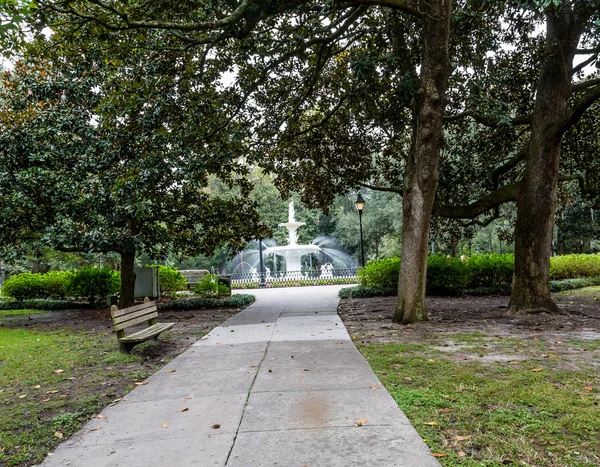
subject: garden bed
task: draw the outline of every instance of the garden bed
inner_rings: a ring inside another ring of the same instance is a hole
[[[600,287],[559,293],[554,297],[567,314],[559,316],[539,315],[524,317],[505,317],[509,297],[431,297],[427,299],[430,321],[407,326],[392,323],[395,297],[379,297],[343,300],[338,310],[352,337],[379,377],[433,451],[442,455],[439,459],[444,466],[517,465],[542,466],[600,466],[600,365]]]

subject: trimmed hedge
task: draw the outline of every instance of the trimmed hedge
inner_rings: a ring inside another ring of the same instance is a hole
[[[600,276],[600,255],[584,254],[575,254],[571,255],[557,256],[551,258],[549,275],[551,280],[558,280],[591,277]]]
[[[70,273],[64,286],[65,290],[70,297],[86,300],[91,303],[95,303],[103,300],[106,296],[117,293],[120,288],[120,273],[107,267],[99,268],[88,266],[79,269]]]
[[[158,304],[158,310],[162,311],[177,310],[181,310],[221,308],[239,308],[247,306],[253,303],[256,299],[253,295],[241,294],[236,294],[227,299],[205,298],[194,298],[185,300],[183,299],[170,301],[170,302]]]
[[[380,296],[393,296],[397,293],[393,290],[386,290],[371,288],[361,285],[357,285],[359,286],[345,288],[341,289],[338,294],[340,298],[364,298]]]
[[[47,310],[51,311],[58,310],[65,310],[88,309],[94,308],[94,305],[89,303],[78,303],[66,300],[47,300],[40,299],[36,300],[12,301],[4,301],[0,302],[0,310],[13,310],[24,309]]]
[[[5,281],[2,288],[2,294],[20,301],[28,299],[62,299],[66,298],[66,294],[65,285],[69,276],[68,272],[53,271],[46,274],[40,274],[24,273],[12,276]]]
[[[427,292],[434,294],[454,294],[466,292],[478,295],[501,294],[509,294],[512,280],[514,259],[512,254],[502,255],[496,254],[472,256],[463,260],[438,254],[428,256]],[[550,281],[575,279],[600,276],[600,255],[566,255],[551,258],[550,267]],[[388,291],[397,291],[397,286],[400,263],[400,258],[390,258],[368,262],[365,267],[360,269],[358,273],[361,285],[371,289],[376,289]],[[567,285],[556,285],[551,285],[551,291],[567,290],[559,287],[571,287]]]
[[[89,266],[73,271],[53,271],[43,274],[22,273],[11,277],[4,282],[2,292],[4,296],[11,297],[18,301],[40,299],[63,300],[69,297],[86,300],[92,303],[101,300],[108,295],[118,292],[120,285],[120,273],[107,267],[101,269]]]

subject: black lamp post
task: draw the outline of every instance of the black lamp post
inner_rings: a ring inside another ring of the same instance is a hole
[[[265,287],[265,276],[263,273],[264,269],[263,258],[262,241],[263,240],[259,239],[259,264],[260,272],[259,270],[260,283],[260,287],[263,288]]]
[[[365,201],[359,192],[357,198],[354,204],[359,214],[360,234],[360,238],[361,260],[361,266],[365,267],[364,252],[363,240],[362,217],[362,212],[365,205]]]

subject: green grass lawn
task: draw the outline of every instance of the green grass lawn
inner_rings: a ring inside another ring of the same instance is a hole
[[[117,397],[127,385],[132,386],[134,381],[146,378],[150,372],[139,364],[140,357],[118,353],[116,339],[99,332],[76,332],[67,330],[44,332],[14,328],[0,328],[0,465],[11,466],[37,464],[64,438],[76,431],[80,425]]]
[[[523,360],[476,361],[453,358],[447,353],[438,351],[427,344],[366,344],[359,347],[374,370],[434,453],[445,454],[438,459],[445,466],[495,466],[510,465],[583,467],[600,465],[600,377],[597,366],[574,369],[558,355],[539,355]],[[545,344],[539,341],[525,342],[510,338],[487,338],[475,334],[455,336],[458,343],[469,347],[469,352],[482,358],[490,347],[509,356],[520,354],[516,347],[528,346],[534,352],[544,353]],[[597,349],[600,341],[571,341],[567,343],[573,351],[580,352]]]

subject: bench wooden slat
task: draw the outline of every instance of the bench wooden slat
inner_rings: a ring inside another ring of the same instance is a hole
[[[143,330],[120,339],[118,340],[121,342],[126,342],[131,343],[138,342],[142,342],[151,338],[161,333],[166,330],[171,328],[175,323],[158,323]]]
[[[112,318],[116,318],[131,313],[148,308],[155,307],[157,302],[153,301],[151,302],[145,303],[127,308],[116,310],[111,312]]]
[[[144,322],[157,317],[159,313],[155,312],[138,317],[115,325],[114,327],[116,331],[122,330],[139,323]]]
[[[133,319],[142,316],[150,315],[157,312],[156,306],[151,308],[143,309],[135,312],[120,316],[112,319],[115,326],[116,325]],[[147,318],[151,320],[151,317]]]

